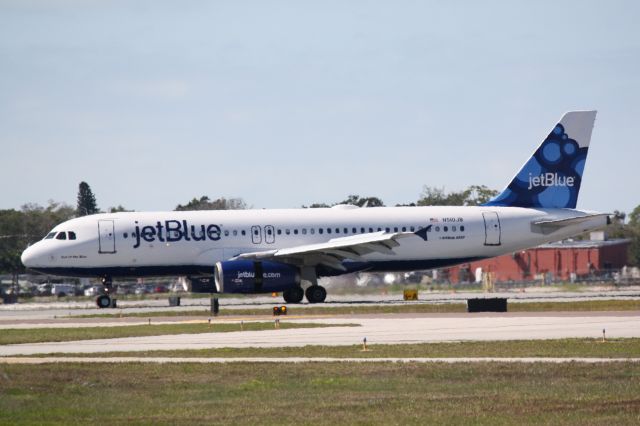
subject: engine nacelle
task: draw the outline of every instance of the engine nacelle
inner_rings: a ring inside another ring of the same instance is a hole
[[[230,261],[218,262],[215,267],[215,285],[219,293],[261,293],[280,292],[300,285],[300,273],[298,268],[283,263],[245,260]]]

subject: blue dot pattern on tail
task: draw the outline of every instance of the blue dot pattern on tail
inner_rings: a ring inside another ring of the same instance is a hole
[[[557,124],[534,154],[504,191],[485,205],[554,208],[575,208],[576,204],[587,154],[589,147],[579,147],[578,143],[567,135],[562,124]]]

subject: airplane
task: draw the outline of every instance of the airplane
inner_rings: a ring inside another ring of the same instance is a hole
[[[339,205],[328,208],[206,211],[128,212],[89,215],[72,219],[58,225],[40,241],[27,248],[20,259],[27,268],[41,273],[72,277],[96,277],[102,280],[106,292],[95,300],[99,308],[111,307],[112,282],[115,277],[186,276],[191,280],[191,292],[248,294],[282,292],[286,303],[300,303],[305,296],[309,303],[325,302],[327,292],[318,282],[318,278],[356,272],[411,271],[446,267],[515,252],[605,226],[610,220],[607,213],[575,210],[597,111],[572,111],[564,115],[503,191],[485,204],[477,206],[380,207],[362,208],[351,205]]]

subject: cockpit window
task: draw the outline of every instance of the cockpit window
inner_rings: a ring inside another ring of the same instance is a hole
[[[69,230],[68,235],[69,240],[76,240],[76,233],[72,231],[70,231]]]
[[[48,233],[44,239],[52,239],[56,234],[56,232],[50,232],[49,235]]]
[[[57,240],[66,240],[66,232],[59,232],[56,237]]]

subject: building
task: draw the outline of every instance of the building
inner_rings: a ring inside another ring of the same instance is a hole
[[[607,240],[603,232],[596,232],[591,235],[591,240],[568,240],[556,242],[498,257],[469,263],[449,268],[444,273],[451,283],[460,283],[481,282],[483,273],[492,273],[493,282],[515,282],[540,280],[545,282],[556,281],[573,281],[577,279],[593,278],[610,274],[612,270],[618,270],[627,265],[630,240],[626,239]]]

